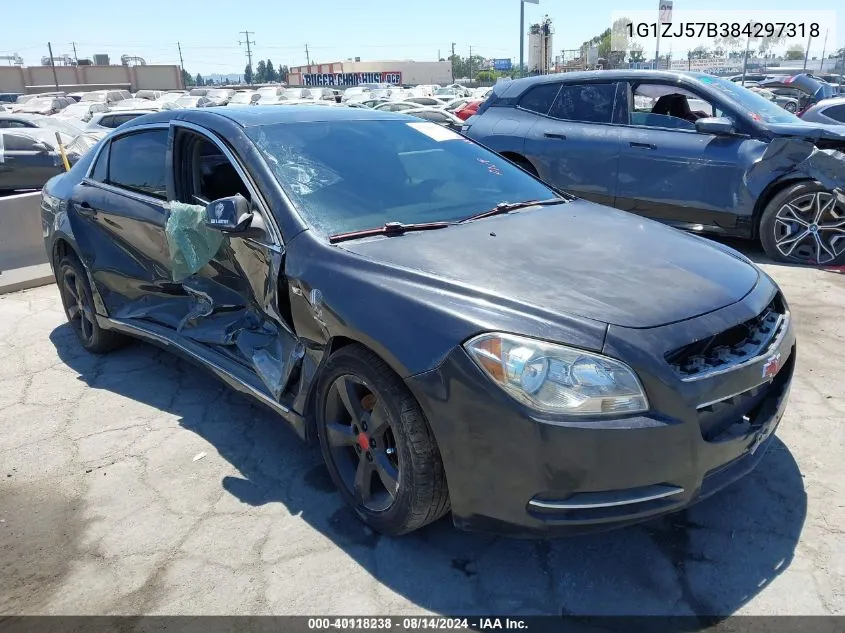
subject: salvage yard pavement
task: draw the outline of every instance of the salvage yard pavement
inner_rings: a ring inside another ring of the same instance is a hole
[[[104,358],[85,354],[66,324],[55,285],[0,296],[0,614],[397,614],[420,613],[600,614],[845,614],[845,401],[842,397],[845,371],[845,275],[833,271],[766,265],[766,269],[782,286],[795,317],[798,339],[797,366],[790,404],[769,453],[752,475],[687,511],[620,531],[553,541],[514,540],[459,532],[446,519],[403,538],[379,537],[354,518],[337,495],[316,449],[303,445],[281,420],[199,369],[140,342]]]

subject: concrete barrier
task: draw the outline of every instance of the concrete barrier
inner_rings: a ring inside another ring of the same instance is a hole
[[[40,191],[3,197],[0,197],[0,294],[53,282],[53,277],[44,247],[40,208]]]

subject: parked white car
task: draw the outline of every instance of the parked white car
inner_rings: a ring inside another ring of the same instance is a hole
[[[87,122],[91,120],[92,116],[97,113],[108,111],[106,103],[96,102],[79,102],[69,105],[51,116],[55,118],[62,119],[72,119],[83,122]]]
[[[256,105],[262,97],[257,91],[238,91],[230,98],[227,104],[227,107],[236,107],[252,105]]]

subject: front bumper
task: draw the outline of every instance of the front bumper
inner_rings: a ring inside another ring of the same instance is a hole
[[[630,362],[640,376],[653,408],[646,414],[615,419],[579,419],[543,416],[522,406],[492,384],[461,347],[454,350],[437,369],[406,380],[423,407],[434,431],[444,461],[455,523],[459,528],[519,536],[550,536],[598,531],[618,527],[684,508],[712,494],[751,471],[764,455],[785,409],[795,363],[795,339],[791,323],[785,325],[777,344],[782,366],[776,376],[763,381],[762,360],[699,382],[683,382],[663,360],[662,351],[742,321],[762,310],[778,291],[765,277],[750,295],[738,304],[683,323],[644,331],[610,327],[604,353]],[[722,417],[718,433],[705,429],[714,407]]]

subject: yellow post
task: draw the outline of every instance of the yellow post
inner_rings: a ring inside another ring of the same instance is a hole
[[[61,140],[60,133],[56,130],[55,135],[62,160],[66,171],[70,171],[70,165],[66,153],[65,149]]]

